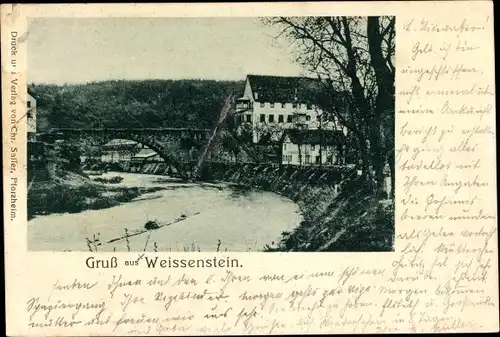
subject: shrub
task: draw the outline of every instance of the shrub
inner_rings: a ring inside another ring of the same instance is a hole
[[[95,209],[93,210],[109,208],[115,206],[119,204],[119,202],[110,198],[104,198],[100,197],[102,198],[98,198],[89,204],[88,207],[90,209]]]
[[[140,195],[139,189],[137,188],[126,188],[121,190],[121,194],[116,197],[116,200],[120,202],[126,202],[131,200],[135,198]]]
[[[30,190],[28,201],[28,219],[32,218],[35,214],[60,213],[68,212],[73,213],[79,212],[85,208],[85,201],[86,199],[85,188],[73,188],[67,185],[57,185],[46,189]],[[93,190],[87,190],[94,196],[96,196]]]
[[[94,181],[102,183],[114,184],[118,184],[119,183],[123,180],[123,177],[119,176],[113,176],[115,177],[107,178],[102,178],[100,177],[93,179]]]
[[[160,228],[160,226],[157,221],[153,221],[149,220],[151,221],[147,221],[145,225],[145,229],[150,230],[156,229]]]

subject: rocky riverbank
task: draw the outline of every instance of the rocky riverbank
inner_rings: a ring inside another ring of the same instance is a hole
[[[294,231],[284,233],[278,248],[268,247],[268,251],[388,251],[393,250],[394,232],[394,205],[392,200],[385,200],[369,194],[361,188],[361,184],[357,181],[355,172],[352,168],[340,167],[328,169],[310,168],[287,168],[256,166],[244,166],[239,168],[219,167],[211,167],[210,171],[213,178],[248,185],[282,194],[295,202],[300,206],[304,220]]]

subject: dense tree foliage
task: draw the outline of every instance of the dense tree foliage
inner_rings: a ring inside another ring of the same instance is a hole
[[[122,80],[73,85],[61,85],[32,84],[28,87],[30,92],[37,100],[37,126],[39,133],[52,128],[73,127],[77,128],[100,127],[118,127],[122,128],[133,127],[176,127],[211,128],[215,122],[225,99],[230,92],[240,96],[244,88],[244,81],[181,80],[161,80],[127,81]]]
[[[56,145],[55,152],[55,156],[58,160],[60,168],[66,171],[74,171],[76,172],[80,170],[81,161],[80,157],[81,153],[79,148],[72,144],[65,143],[61,143]]]

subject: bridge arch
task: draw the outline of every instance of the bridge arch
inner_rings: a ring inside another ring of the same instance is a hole
[[[210,134],[210,130],[200,129],[201,130],[185,129],[54,129],[49,132],[49,137],[53,140],[62,139],[72,143],[86,143],[90,145],[102,146],[114,139],[122,139],[131,140],[144,145],[157,153],[167,164],[172,166],[182,176],[187,177],[187,175],[192,168],[192,162],[197,160],[198,156],[202,152]]]

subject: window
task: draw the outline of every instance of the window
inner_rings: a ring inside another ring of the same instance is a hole
[[[275,103],[270,103],[270,107],[273,108],[275,107]]]
[[[292,115],[287,115],[287,123],[292,123]]]
[[[283,150],[286,150],[287,146],[286,148],[286,144],[283,144]]]
[[[263,102],[261,102],[260,105],[261,108],[265,107],[265,103]]]
[[[297,108],[297,103],[293,103],[292,106],[292,108]]]
[[[260,114],[260,122],[265,122],[265,114]]]
[[[284,115],[280,114],[278,117],[278,123],[283,123],[284,121]]]
[[[320,164],[320,156],[316,156],[315,158],[315,162],[316,164]]]
[[[268,118],[268,120],[270,123],[274,122],[274,114],[270,114]]]
[[[306,116],[306,121],[310,121],[311,120],[311,116],[309,115]]]
[[[301,108],[301,103],[298,103],[298,108]]]
[[[31,101],[28,100],[27,103],[27,107],[30,108],[31,108]]]
[[[321,121],[321,116],[319,115],[317,115],[316,118],[317,121]]]
[[[252,122],[252,116],[250,115],[246,115],[246,122],[250,122],[248,123]]]
[[[292,159],[292,155],[284,155],[283,158],[285,162],[290,163],[291,163]]]
[[[247,102],[239,102],[241,103],[237,103],[236,108],[239,109],[245,109],[249,108],[249,106]]]
[[[306,155],[305,158],[305,164],[309,164],[310,162],[310,155]]]
[[[281,108],[285,108],[286,107],[286,103],[281,103]]]

